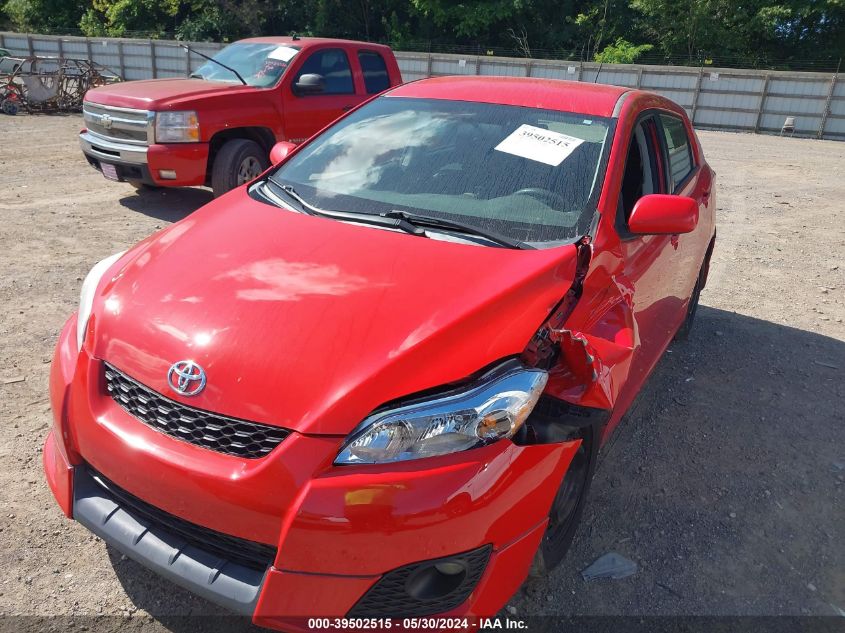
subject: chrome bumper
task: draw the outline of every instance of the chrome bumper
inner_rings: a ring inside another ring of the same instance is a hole
[[[84,153],[102,161],[138,164],[147,164],[147,155],[148,147],[137,145],[118,143],[104,139],[87,131],[79,135],[80,147]]]

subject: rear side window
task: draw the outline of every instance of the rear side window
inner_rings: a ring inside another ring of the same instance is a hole
[[[691,149],[685,126],[682,120],[673,116],[659,115],[662,125],[667,146],[671,177],[671,189],[674,191],[690,173],[693,169],[693,165]]]
[[[380,54],[372,51],[359,51],[358,56],[362,71],[367,93],[372,94],[380,93],[390,87],[390,82],[386,65],[384,60]]]
[[[346,53],[341,49],[324,49],[315,52],[308,57],[299,71],[294,81],[294,85],[303,74],[318,74],[324,77],[325,84],[325,90],[318,94],[354,94],[354,86],[350,66]]]

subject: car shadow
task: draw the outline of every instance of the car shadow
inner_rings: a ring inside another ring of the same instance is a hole
[[[164,221],[173,222],[183,219],[202,206],[210,202],[214,199],[213,193],[208,189],[196,187],[180,187],[178,188],[165,188],[133,190],[119,200],[120,204],[126,208]]]
[[[845,367],[845,343],[835,338],[701,305],[689,341],[672,343],[634,406],[605,447],[581,526],[566,560],[547,578],[529,581],[514,601],[521,615],[722,615],[831,614],[828,595],[841,585],[845,553],[835,545],[842,528],[837,518],[837,491],[842,482],[844,411],[841,372]],[[228,612],[175,586],[110,549],[113,568],[132,602],[174,632],[196,630],[196,621],[184,616],[210,615],[205,631],[255,631],[245,620],[223,618]],[[607,551],[616,551],[638,563],[638,573],[624,580],[584,583],[579,572]],[[807,592],[807,578],[830,591]]]

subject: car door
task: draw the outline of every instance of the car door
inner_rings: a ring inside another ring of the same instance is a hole
[[[642,196],[654,193],[670,193],[673,180],[664,144],[661,120],[657,113],[648,113],[639,118],[630,140],[618,205],[616,228],[621,240],[622,267],[625,278],[633,289],[633,315],[636,323],[639,342],[635,349],[627,382],[617,401],[624,407],[639,389],[667,346],[683,318],[686,304],[682,289],[686,287],[689,274],[687,257],[680,247],[682,237],[678,235],[634,235],[628,228],[627,221],[637,201]]]
[[[296,143],[302,142],[366,98],[361,90],[356,90],[356,83],[353,76],[353,63],[345,49],[338,47],[328,47],[309,50],[291,75],[284,89],[284,110],[286,139]],[[307,92],[296,87],[303,75],[320,75],[323,80],[323,89],[316,92]]]

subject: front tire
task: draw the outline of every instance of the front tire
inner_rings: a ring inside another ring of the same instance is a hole
[[[225,143],[216,155],[212,168],[211,182],[214,196],[218,197],[232,189],[252,180],[262,173],[269,165],[269,159],[266,153],[258,143],[245,139],[234,139]]]
[[[548,526],[532,563],[529,575],[533,577],[543,577],[549,574],[564,558],[572,542],[583,513],[596,464],[601,427],[595,424],[581,430],[581,443],[566,473],[550,510]]]

